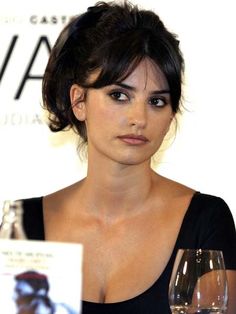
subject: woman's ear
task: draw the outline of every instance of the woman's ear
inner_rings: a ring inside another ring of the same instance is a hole
[[[83,88],[77,84],[73,84],[70,89],[70,96],[71,106],[74,114],[76,118],[80,121],[84,121],[86,118],[85,96],[85,92],[84,88]]]

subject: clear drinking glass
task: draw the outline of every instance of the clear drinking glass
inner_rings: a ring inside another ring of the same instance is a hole
[[[227,281],[223,255],[221,251],[211,250],[200,250],[180,249],[177,253],[171,277],[169,288],[169,303],[172,313],[173,314],[221,314],[226,312],[228,296],[227,285]]]

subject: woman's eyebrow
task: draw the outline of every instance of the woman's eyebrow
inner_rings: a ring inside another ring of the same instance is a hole
[[[130,90],[135,91],[136,89],[136,88],[127,84],[123,83],[122,83],[116,82],[118,83],[114,83],[114,85]],[[170,90],[168,89],[163,89],[161,90],[155,90],[150,93],[152,94],[170,94]]]

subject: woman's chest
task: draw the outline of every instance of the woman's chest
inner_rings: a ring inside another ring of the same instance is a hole
[[[139,224],[132,226],[125,230],[123,225],[118,228],[112,229],[105,232],[84,236],[82,241],[84,246],[84,265],[83,269],[84,287],[83,291],[85,300],[91,300],[97,302],[116,302],[132,298],[149,288],[162,274],[171,256],[175,244],[178,231],[177,225],[172,224],[168,227],[162,223],[156,223],[152,221],[152,223]]]
[[[132,298],[140,294],[154,284],[164,271],[172,254],[181,225],[184,214],[169,210],[157,211],[153,210],[144,215],[131,216],[127,219],[120,219],[113,221],[106,222],[97,220],[80,218],[76,220],[72,219],[58,219],[57,230],[53,226],[47,225],[47,239],[61,241],[82,243],[84,248],[83,265],[83,299],[90,301],[103,303],[118,302]]]

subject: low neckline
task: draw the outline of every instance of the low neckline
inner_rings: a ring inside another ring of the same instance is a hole
[[[120,305],[129,303],[142,298],[147,294],[156,286],[159,284],[165,275],[166,272],[170,265],[174,263],[175,256],[177,252],[178,244],[180,240],[181,235],[184,229],[186,221],[188,220],[189,213],[195,198],[195,196],[201,193],[199,191],[195,191],[191,198],[191,199],[183,217],[174,246],[171,254],[165,267],[160,275],[149,287],[139,294],[131,298],[124,300],[119,301],[102,303],[93,301],[83,300],[82,301],[84,304],[93,306],[105,306],[109,307],[111,305]]]
[[[165,267],[160,275],[147,289],[131,298],[119,301],[111,302],[105,302],[105,303],[86,300],[81,300],[83,304],[89,307],[97,306],[100,307],[108,307],[112,305],[115,306],[120,306],[134,302],[136,300],[140,300],[150,293],[156,287],[161,283],[162,279],[164,280],[167,273],[170,268],[172,269],[172,264],[174,263],[174,259],[177,252],[177,248],[178,248],[181,236],[188,220],[188,218],[191,214],[191,208],[193,208],[194,201],[197,195],[202,194],[198,191],[195,191],[192,196],[189,203],[184,215],[183,216],[177,236],[173,248],[173,250],[167,262]],[[40,230],[40,235],[37,239],[45,240],[45,233],[43,219],[43,196],[37,198],[41,208],[41,212],[37,218],[42,222],[38,224],[42,226]]]

